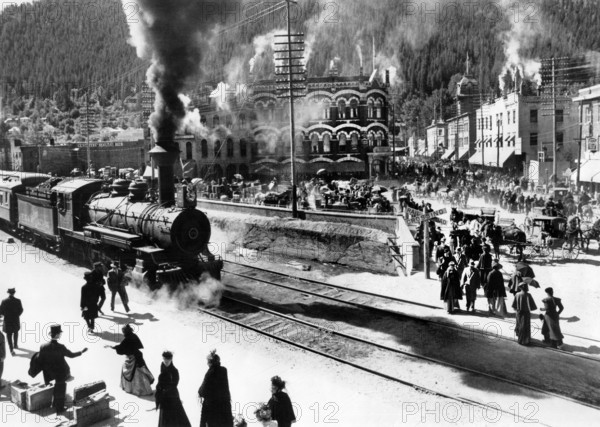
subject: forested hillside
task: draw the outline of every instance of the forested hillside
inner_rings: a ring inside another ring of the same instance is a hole
[[[450,3],[427,0],[418,3],[404,0],[340,0],[336,2],[308,0],[300,2],[294,16],[294,30],[305,32],[308,75],[325,75],[335,57],[342,75],[357,74],[362,60],[365,73],[371,74],[373,55],[380,73],[392,66],[397,71],[394,76],[396,100],[405,120],[422,128],[431,118],[439,96],[447,112],[452,100],[448,88],[456,84],[456,74],[464,72],[467,54],[470,58],[471,72],[479,81],[483,92],[492,93],[500,86],[498,76],[507,66],[507,56],[521,65],[553,55],[587,54],[593,59],[600,49],[600,18],[597,0],[539,0],[518,2],[503,0],[493,3],[494,7],[484,7],[488,2],[457,1],[458,7],[446,7]],[[53,101],[52,107],[62,112],[71,112],[86,87],[97,93],[101,106],[125,100],[138,92],[148,65],[136,57],[134,48],[126,43],[129,36],[128,20],[140,18],[134,6],[123,7],[119,0],[74,1],[70,0],[41,0],[32,4],[5,7],[0,18],[0,72],[5,112],[22,115],[25,110],[37,109],[32,96]],[[273,76],[273,56],[271,46],[261,47],[256,37],[284,27],[284,10],[279,8],[275,13],[228,30],[210,41],[211,50],[205,52],[201,79],[239,83],[249,80],[249,60],[255,58],[254,79]],[[250,13],[244,8],[244,13],[233,18],[237,24]],[[242,0],[247,7],[251,0]]]

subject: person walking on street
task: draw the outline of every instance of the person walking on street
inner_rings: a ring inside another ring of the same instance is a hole
[[[227,369],[221,365],[219,356],[214,349],[207,357],[207,363],[209,368],[199,389],[198,394],[202,404],[200,427],[228,427],[232,425],[233,419],[232,414],[231,399],[228,381]]]
[[[453,314],[455,309],[460,311],[458,300],[463,298],[460,283],[460,277],[456,269],[456,261],[451,261],[443,276],[441,284],[441,298],[446,304],[446,309],[449,314]]]
[[[504,285],[504,279],[501,271],[502,267],[498,259],[494,260],[493,270],[489,273],[485,288],[485,294],[488,300],[489,314],[497,314],[505,318],[507,315],[504,299],[506,296],[506,291]]]
[[[268,402],[268,405],[271,411],[271,418],[277,422],[278,427],[291,427],[291,424],[296,422],[296,419],[291,401],[287,393],[283,391],[286,386],[285,382],[278,376],[271,377],[271,390],[272,396]]]
[[[119,269],[119,263],[113,262],[109,271],[107,275],[107,281],[108,287],[111,293],[111,311],[114,311],[115,307],[115,302],[116,294],[118,293],[121,299],[121,301],[127,313],[130,311],[128,305],[129,301],[127,292],[125,286],[124,281],[124,277],[123,272]]]
[[[154,377],[148,369],[141,351],[144,348],[139,338],[134,332],[130,324],[126,324],[122,329],[124,337],[120,344],[110,347],[116,351],[118,355],[126,355],[126,359],[122,367],[121,376],[121,388],[126,392],[138,396],[145,396],[153,394],[151,385],[154,381]]]
[[[537,310],[537,307],[532,296],[528,291],[528,286],[525,282],[521,282],[518,286],[518,292],[515,296],[512,306],[516,313],[516,321],[515,332],[517,336],[519,345],[529,345],[531,340],[531,312]]]
[[[173,364],[173,355],[169,350],[162,353],[163,361],[161,364],[155,395],[156,409],[160,409],[158,427],[192,427],[181,402],[177,387],[180,379],[178,370]]]
[[[86,321],[89,333],[93,333],[95,328],[95,320],[98,316],[99,307],[98,303],[101,298],[101,289],[95,281],[94,283],[93,272],[87,272],[83,274],[86,281],[81,290],[81,298],[80,305],[82,312],[82,316]]]
[[[64,412],[65,408],[66,380],[71,379],[70,368],[65,359],[65,357],[73,358],[78,357],[87,351],[87,347],[79,352],[72,352],[63,345],[58,342],[62,334],[62,329],[60,324],[50,326],[50,331],[51,341],[42,345],[39,352],[39,363],[43,372],[45,384],[48,385],[51,381],[55,380],[53,402],[52,406],[56,409],[57,413]]]
[[[7,290],[9,296],[0,303],[0,315],[4,316],[3,330],[6,334],[10,351],[12,356],[16,356],[14,349],[18,349],[18,333],[20,329],[20,317],[23,312],[22,302],[17,298],[13,297],[16,291],[14,287]]]
[[[480,277],[482,282],[485,283],[487,282],[487,278],[490,273],[492,269],[492,256],[490,252],[491,247],[487,244],[483,246],[483,252],[479,258],[477,266],[480,272]]]
[[[461,281],[462,287],[464,287],[464,291],[466,296],[466,311],[468,312],[470,307],[474,313],[475,311],[475,303],[477,296],[477,291],[481,286],[481,282],[479,270],[476,267],[474,261],[470,261],[470,265],[469,268],[464,270]]]
[[[106,294],[104,286],[106,282],[104,278],[104,265],[100,262],[94,262],[93,267],[91,278],[92,283],[98,287],[98,292],[100,296],[100,302],[98,305],[98,312],[103,315],[105,315],[101,309],[106,299]]]
[[[539,317],[543,317],[542,334],[544,337],[544,342],[549,344],[554,348],[561,348],[563,344],[563,339],[564,337],[561,331],[559,321],[560,315],[564,309],[560,298],[555,298],[553,288],[550,287],[545,289],[547,296],[546,298],[542,300],[544,307],[539,310],[546,312]]]

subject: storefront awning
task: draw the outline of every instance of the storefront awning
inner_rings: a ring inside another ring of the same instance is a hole
[[[469,157],[469,163],[472,164],[477,165],[481,165],[482,158],[481,151],[482,150],[476,150],[476,152]]]
[[[508,147],[513,143],[515,139],[515,135],[512,135],[505,138],[505,146]]]
[[[442,160],[446,160],[453,156],[455,152],[455,151],[452,147],[451,149],[447,149],[445,153],[443,154],[441,158]]]
[[[469,147],[462,147],[464,148],[459,148],[459,159],[457,160],[465,160],[468,158],[469,152]]]
[[[485,160],[485,166],[496,167],[503,167],[506,162],[514,155],[515,151],[514,149],[508,150],[504,149],[500,151],[499,156],[499,162],[498,159],[498,150],[489,148],[484,151]],[[477,150],[477,152],[469,158],[469,163],[471,164],[482,165],[482,150]]]
[[[580,170],[580,182],[600,182],[600,160],[589,160],[581,165]],[[571,181],[576,181],[577,177],[577,172],[576,168],[571,176]]]

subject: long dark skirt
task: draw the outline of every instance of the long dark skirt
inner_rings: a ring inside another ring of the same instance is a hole
[[[529,312],[521,311],[516,313],[516,323],[515,332],[517,336],[519,344],[524,345],[529,345],[531,340],[531,313]]]
[[[545,339],[546,340],[555,341],[561,344],[564,337],[561,331],[558,318],[554,318],[546,314],[545,313],[542,329],[542,333]]]
[[[206,399],[202,406],[200,427],[231,427],[233,423],[232,409],[230,402],[206,402]]]
[[[160,410],[158,427],[192,427],[180,399],[178,393],[169,393],[169,396],[165,396],[160,405]]]

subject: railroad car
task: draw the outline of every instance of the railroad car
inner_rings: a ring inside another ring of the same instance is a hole
[[[209,253],[208,244],[211,233],[210,222],[204,213],[196,209],[195,196],[186,186],[177,186],[174,203],[158,203],[152,200],[145,181],[116,180],[109,188],[104,180],[85,178],[55,178],[46,175],[26,176],[6,175],[4,182],[0,181],[0,223],[17,231],[21,237],[64,256],[82,256],[89,261],[107,261],[117,260],[133,267],[133,278],[151,285],[170,284],[199,279],[202,273],[206,272],[219,279],[223,261]]]

